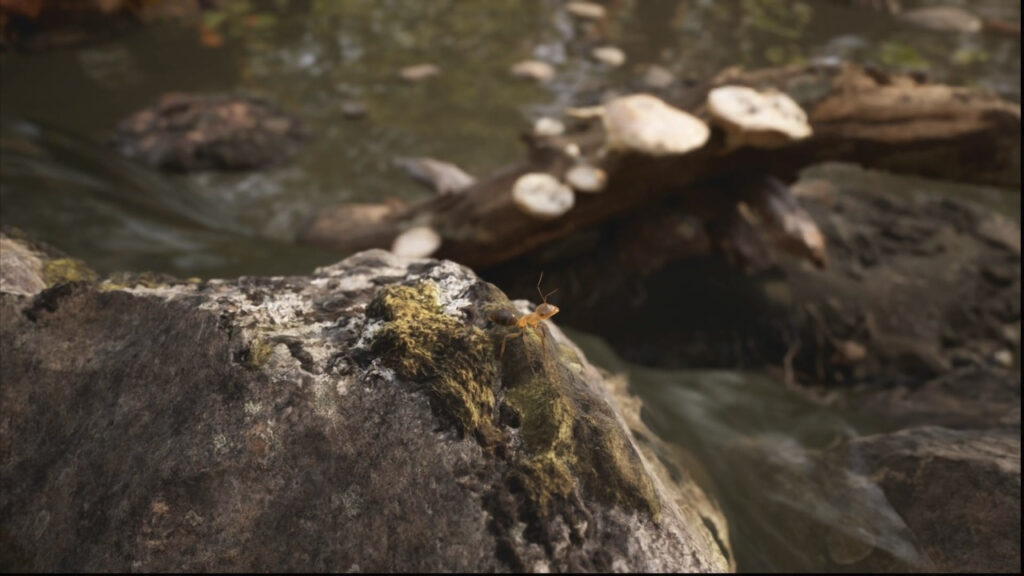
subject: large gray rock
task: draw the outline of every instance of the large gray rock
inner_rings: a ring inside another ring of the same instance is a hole
[[[512,306],[498,290],[452,262],[399,259],[382,251],[364,252],[306,277],[179,282],[124,275],[115,281],[58,283],[35,294],[41,284],[19,280],[17,291],[0,293],[0,395],[0,568],[7,570],[162,571],[476,571],[543,570],[722,571],[730,568],[723,546],[708,529],[709,500],[694,485],[670,486],[657,465],[641,455],[599,373],[560,332],[512,340],[502,357],[497,351],[509,329],[489,323],[489,315]]]
[[[874,481],[884,493],[885,499],[899,515],[913,534],[919,550],[927,559],[928,569],[943,572],[1019,573],[1021,569],[1021,439],[1019,426],[987,430],[953,430],[932,425],[862,438],[834,450],[831,456],[844,462],[857,461],[857,467]],[[853,571],[891,570],[891,566],[870,555],[848,567]]]

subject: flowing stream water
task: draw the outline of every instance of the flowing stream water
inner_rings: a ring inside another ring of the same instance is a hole
[[[0,53],[0,223],[16,226],[105,272],[123,270],[167,272],[182,277],[302,274],[339,256],[289,241],[314,209],[342,202],[412,200],[432,194],[392,165],[398,156],[429,156],[452,162],[478,176],[486,176],[523,156],[517,137],[536,118],[638,83],[648,65],[658,64],[682,82],[696,82],[732,65],[756,67],[842,58],[898,70],[926,72],[933,80],[988,88],[1013,101],[1020,102],[1020,37],[1009,35],[928,30],[889,15],[839,1],[745,0],[608,1],[608,20],[586,35],[558,1],[489,0],[485,2],[357,0],[275,2],[231,1],[203,14],[152,21],[116,39],[36,54]],[[629,376],[632,389],[645,400],[645,418],[655,433],[694,452],[706,470],[708,489],[720,499],[729,520],[740,570],[819,570],[822,556],[841,556],[867,541],[913,568],[920,564],[903,525],[878,491],[852,475],[821,468],[811,456],[840,441],[878,430],[788,393],[779,383],[748,372],[664,371],[625,364],[597,338],[573,332],[593,362]],[[115,122],[170,91],[229,92],[267,95],[311,127],[314,136],[294,161],[264,172],[166,176],[122,159],[106,144]],[[532,57],[554,64],[558,75],[545,85],[510,77],[509,66]],[[947,2],[1020,25],[1020,3],[1004,0]],[[1019,221],[1019,193],[977,188],[978,194]],[[399,68],[426,62],[441,66],[441,75],[412,85],[397,78]],[[612,68],[589,58],[590,48],[606,42],[624,49],[626,65]],[[343,102],[365,101],[369,115],[356,121],[345,117]],[[824,551],[797,541],[813,531],[824,534]],[[904,1],[905,8],[936,3]]]

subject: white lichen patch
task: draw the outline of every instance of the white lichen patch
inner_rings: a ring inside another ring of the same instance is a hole
[[[438,303],[445,314],[458,317],[464,317],[463,309],[473,304],[469,298],[469,288],[478,281],[472,273],[465,267],[452,261],[442,260],[438,265],[431,269],[425,277],[435,282],[438,287]]]
[[[230,442],[228,438],[225,434],[221,433],[214,436],[212,440],[213,453],[218,456],[222,456],[226,454],[230,451]]]
[[[340,396],[344,396],[348,394],[351,389],[351,379],[346,377],[340,377],[334,380],[335,392]]]
[[[141,284],[133,286],[128,286],[122,287],[105,280],[98,287],[101,291],[116,290],[124,291],[139,296],[156,297],[168,301],[194,296],[198,291],[197,285],[193,284],[175,284],[147,286]]]

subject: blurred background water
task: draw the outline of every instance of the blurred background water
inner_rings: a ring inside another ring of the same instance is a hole
[[[580,35],[559,2],[346,0],[278,2],[253,0],[219,3],[217,9],[176,18],[160,18],[112,40],[34,54],[2,53],[0,223],[18,226],[105,271],[124,269],[161,271],[183,276],[302,273],[336,258],[332,254],[289,246],[295,231],[315,208],[340,202],[422,198],[430,193],[391,164],[396,156],[431,156],[452,162],[482,177],[522,157],[518,136],[532,119],[625,86],[635,86],[645,67],[654,63],[671,71],[679,82],[697,82],[731,65],[755,67],[837,58],[926,73],[935,80],[989,88],[1012,100],[1020,100],[1020,37],[930,30],[889,15],[837,2],[807,2],[778,0],[611,2],[607,22],[599,31],[602,41],[621,47],[629,57],[625,66],[610,69],[586,56],[596,41]],[[265,94],[314,128],[312,140],[294,161],[272,170],[247,173],[174,176],[149,173],[116,156],[106,145],[115,122],[171,91]],[[507,70],[514,62],[534,57],[553,63],[559,74],[546,85],[512,78]],[[1019,23],[1020,3],[990,0],[968,3],[975,12]],[[412,85],[397,78],[399,68],[425,62],[441,66],[441,76]],[[344,102],[365,101],[370,114],[360,122],[345,119]]]

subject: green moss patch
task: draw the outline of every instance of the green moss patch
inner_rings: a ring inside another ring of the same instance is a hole
[[[52,286],[63,283],[81,281],[94,281],[98,278],[97,274],[81,261],[73,258],[59,258],[46,261],[43,271],[43,279],[47,286]]]
[[[517,328],[495,325],[485,330],[442,313],[436,285],[426,281],[410,286],[390,286],[382,289],[366,310],[369,317],[386,321],[375,336],[370,350],[404,380],[427,383],[443,411],[456,420],[464,431],[473,433],[485,446],[504,441],[496,415],[498,401],[515,413],[521,447],[508,451],[512,472],[540,517],[547,517],[569,503],[577,483],[587,493],[606,503],[659,516],[660,506],[651,481],[609,407],[589,390],[582,378],[582,364],[571,347],[558,346],[550,336],[543,341],[530,329],[524,338],[509,339],[503,358],[498,358],[502,340]],[[491,285],[481,285],[473,295],[480,318],[512,306],[504,295]]]
[[[556,497],[565,499],[571,492],[576,478],[585,490],[600,501],[635,510],[646,510],[656,518],[660,513],[660,504],[650,479],[637,454],[622,431],[611,409],[591,392],[580,378],[580,371],[572,369],[580,363],[574,352],[558,347],[547,337],[547,349],[540,350],[538,338],[527,338],[538,349],[530,352],[531,357],[544,359],[531,367],[505,365],[506,401],[520,417],[520,436],[528,453],[525,463],[528,474],[524,484],[543,514],[547,514]]]
[[[435,284],[425,281],[412,286],[395,285],[383,288],[367,309],[367,316],[387,321],[376,334],[371,349],[404,380],[429,382],[430,393],[459,424],[462,430],[493,442],[499,435],[494,424],[495,397],[493,387],[497,381],[497,367],[490,338],[478,327],[463,324],[453,317],[444,314],[438,303],[438,292]]]

